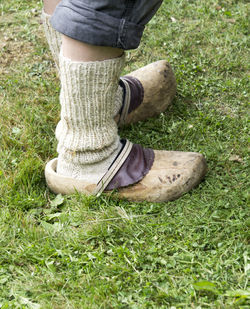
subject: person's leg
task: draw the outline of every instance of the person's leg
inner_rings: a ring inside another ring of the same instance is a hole
[[[119,85],[116,96],[116,101],[117,111],[115,119],[119,127],[149,118],[157,115],[166,110],[171,103],[176,93],[176,84],[175,77],[170,64],[163,60],[154,63],[135,71],[120,79]],[[141,0],[134,1],[137,5],[132,9],[137,13],[130,16],[131,9],[126,9],[124,0],[119,2],[109,0],[105,2],[112,3],[112,5],[106,6],[106,10],[110,11],[111,6],[113,9],[113,16],[120,17],[132,18],[135,23],[139,21],[145,24],[150,18],[160,5],[161,1],[157,0],[145,3]],[[45,34],[58,71],[59,71],[59,54],[62,42],[61,34],[52,27],[50,20],[51,16],[47,12],[53,13],[57,5],[60,1],[54,1],[44,0],[44,8],[42,12],[42,18]],[[89,4],[97,10],[105,10],[105,6],[102,1],[92,1]],[[65,2],[67,7],[67,1]],[[121,11],[123,12],[121,16]]]
[[[176,198],[200,182],[206,172],[206,164],[203,156],[196,153],[185,153],[169,151],[154,151],[150,149],[144,149],[139,145],[132,145],[128,142],[120,141],[117,131],[117,126],[114,120],[116,106],[115,99],[119,79],[123,66],[124,60],[121,49],[137,44],[142,27],[125,18],[119,18],[93,10],[86,5],[92,1],[63,0],[63,5],[57,7],[52,24],[64,34],[62,50],[60,58],[61,93],[60,97],[61,109],[61,120],[57,127],[56,134],[58,141],[58,159],[50,161],[46,167],[46,179],[49,186],[55,193],[72,193],[76,190],[92,194],[101,192],[105,188],[109,190],[123,187],[119,191],[121,196],[126,197],[132,200],[165,201]],[[134,4],[141,1],[125,1],[121,3],[128,5],[122,15],[127,17]],[[136,32],[136,41],[128,39]],[[105,42],[104,47],[100,46],[101,42]]]
[[[58,174],[96,183],[103,176],[121,148],[116,123],[114,119],[116,108],[115,96],[117,91],[119,79],[124,62],[123,50],[117,48],[94,46],[63,36],[62,43],[62,49],[59,60],[60,66],[61,90],[60,100],[61,106],[61,120],[57,127],[56,134],[58,141],[58,151],[59,155],[57,169]]]

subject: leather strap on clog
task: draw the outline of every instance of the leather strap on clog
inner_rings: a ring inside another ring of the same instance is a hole
[[[125,161],[130,153],[130,152],[132,148],[133,144],[127,140],[121,141],[124,145],[121,151],[113,162],[110,166],[108,170],[98,183],[94,192],[92,193],[99,196],[106,188],[117,172],[118,172],[122,165]]]
[[[127,140],[121,140],[124,146],[121,151],[113,162],[110,166],[107,172],[98,183],[96,188],[93,194],[99,195],[105,190],[112,190],[134,184],[141,180],[150,170],[154,161],[154,151],[148,148],[144,148],[138,144],[133,144]]]
[[[124,95],[123,96],[123,102],[122,107],[120,112],[120,116],[118,124],[118,126],[120,126],[124,125],[128,114],[130,113],[138,107],[143,101],[144,95],[144,91],[143,87],[141,83],[137,78],[130,76],[123,76],[122,78],[121,76],[119,83],[123,90]]]

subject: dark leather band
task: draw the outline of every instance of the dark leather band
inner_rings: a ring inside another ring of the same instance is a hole
[[[128,114],[132,112],[134,110],[139,107],[139,105],[143,102],[144,94],[144,89],[141,83],[137,78],[130,76],[123,76],[121,80],[123,79],[124,80],[129,84],[130,92],[130,103],[128,111]]]
[[[134,184],[138,182],[148,173],[152,166],[154,161],[154,151],[149,148],[144,148],[138,144],[133,144],[132,148],[127,158],[119,170],[110,182],[106,188],[106,190],[111,190],[123,187]],[[112,164],[111,167],[112,169]]]
[[[122,78],[121,76],[119,83],[120,85],[123,89],[123,100],[122,107],[119,114],[120,114],[119,125],[121,125],[125,123],[127,115],[137,108],[139,107],[139,106],[143,101],[144,95],[144,91],[143,87],[141,83],[137,78],[130,76],[123,76]]]

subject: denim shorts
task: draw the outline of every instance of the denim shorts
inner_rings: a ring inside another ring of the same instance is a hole
[[[137,48],[140,42],[143,32],[145,26],[154,15],[160,6],[163,0],[62,0],[58,5],[51,19],[52,26],[59,32],[74,39],[93,45],[114,47],[126,50]]]

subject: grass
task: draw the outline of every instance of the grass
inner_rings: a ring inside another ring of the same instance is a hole
[[[0,146],[0,308],[54,308],[197,308],[249,308],[250,298],[248,279],[250,266],[248,254],[249,227],[248,188],[248,152],[249,40],[248,1],[219,0],[183,1],[164,1],[162,7],[148,25],[139,48],[129,52],[125,73],[162,58],[168,59],[174,69],[178,84],[178,92],[172,106],[158,117],[121,130],[120,135],[128,137],[131,141],[159,149],[198,151],[206,156],[209,168],[205,181],[198,187],[174,202],[157,204],[144,202],[139,204],[126,201],[119,201],[114,197],[88,197],[78,194],[66,197],[56,196],[47,190],[43,173],[45,163],[56,155],[55,126],[59,119],[59,84],[54,65],[45,40],[40,22],[40,1],[3,0],[0,5]]]

